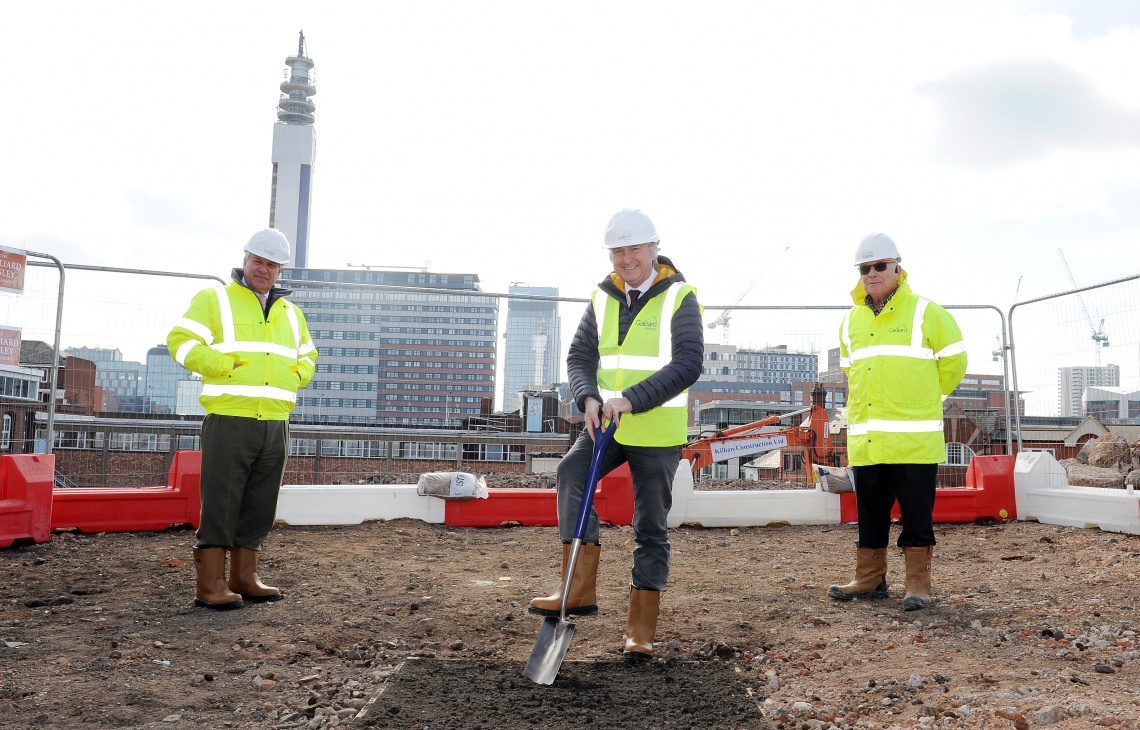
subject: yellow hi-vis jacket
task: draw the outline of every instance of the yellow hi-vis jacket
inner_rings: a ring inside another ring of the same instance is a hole
[[[592,304],[599,329],[598,346],[600,359],[597,374],[598,388],[603,400],[620,397],[624,389],[644,380],[668,364],[672,358],[672,318],[686,296],[694,287],[683,282],[674,282],[664,291],[646,301],[631,324],[623,342],[618,345],[620,304],[604,291],[597,289],[592,293]],[[674,398],[644,413],[622,413],[614,439],[622,445],[660,447],[681,445],[687,442],[688,393],[687,389]]]
[[[847,416],[848,460],[853,467],[880,464],[935,464],[945,462],[945,448],[942,400],[954,390],[966,372],[967,357],[960,330],[953,317],[940,306],[912,292],[904,270],[897,290],[877,317],[865,301],[867,294],[861,281],[851,293],[855,304],[840,325],[840,363],[848,377],[849,389]]]
[[[295,404],[297,391],[309,382],[314,372],[317,354],[301,310],[283,298],[274,300],[267,317],[256,294],[235,280],[225,286],[202,290],[193,299],[183,318],[177,321],[168,335],[167,344],[174,360],[184,367],[203,376],[203,388],[199,400],[208,413],[268,420],[287,420]]]

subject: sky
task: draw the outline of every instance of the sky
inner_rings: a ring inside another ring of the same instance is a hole
[[[1035,0],[936,2],[391,2],[16,3],[5,10],[4,174],[0,176],[0,245],[50,253],[64,262],[226,276],[251,233],[267,224],[277,88],[303,28],[316,75],[317,137],[310,253],[313,267],[402,266],[478,274],[484,291],[505,293],[511,283],[559,287],[564,296],[583,297],[610,270],[601,239],[608,219],[618,208],[639,207],[653,218],[668,255],[709,305],[849,305],[854,248],[867,232],[884,231],[897,242],[914,289],[942,304],[989,304],[1006,313],[1014,303],[1072,288],[1137,273],[1136,241],[1140,228],[1140,2]],[[180,310],[199,283],[74,275],[63,346],[131,340],[130,356],[163,338],[167,309]],[[832,347],[839,313],[829,312],[792,325],[771,314],[735,317],[730,340],[740,344]],[[1109,315],[1117,361],[1140,386],[1140,337],[1134,288],[1069,314],[1085,322]],[[964,316],[974,370],[1000,368],[989,356],[1001,331],[997,314]],[[0,324],[28,326],[54,306],[54,278],[40,307],[0,305]],[[580,305],[562,311],[565,343],[580,315]],[[1092,365],[1092,339],[1075,349]]]

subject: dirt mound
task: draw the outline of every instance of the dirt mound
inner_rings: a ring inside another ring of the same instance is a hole
[[[1139,727],[1140,705],[1135,584],[1140,562],[1140,538],[1030,523],[938,527],[934,563],[935,607],[926,611],[902,613],[902,557],[891,550],[891,599],[840,604],[825,597],[827,584],[850,579],[856,530],[851,526],[673,530],[673,574],[661,603],[656,664],[632,669],[620,661],[633,537],[629,527],[604,528],[597,616],[579,618],[564,670],[553,687],[530,686],[520,675],[542,621],[526,612],[528,598],[552,591],[560,557],[554,528],[460,529],[401,520],[347,527],[277,527],[268,537],[261,576],[284,591],[285,600],[224,613],[192,608],[191,531],[93,535],[57,532],[47,544],[0,549],[0,727],[91,729],[447,728],[458,727],[532,728],[723,727]],[[414,707],[440,712],[418,716]]]

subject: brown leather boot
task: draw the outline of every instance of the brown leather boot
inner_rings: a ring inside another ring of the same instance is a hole
[[[659,610],[661,591],[640,590],[631,586],[623,658],[627,661],[645,661],[653,659],[653,643]]]
[[[240,596],[228,589],[225,580],[225,549],[220,547],[214,548],[194,548],[193,552],[197,579],[195,605],[216,610],[229,610],[243,607],[243,603]]]
[[[887,570],[887,548],[872,549],[868,548],[857,548],[857,562],[855,576],[852,582],[842,585],[830,585],[827,591],[828,596],[834,599],[848,601],[858,598],[885,598],[890,595],[885,577]]]
[[[921,610],[927,608],[932,604],[931,589],[931,575],[932,545],[917,547],[904,547],[904,553],[906,572],[906,593],[902,602],[903,611]]]
[[[281,600],[283,596],[278,588],[263,584],[257,574],[258,558],[258,551],[234,546],[230,555],[230,575],[228,583],[229,588],[236,593],[240,594],[243,599],[253,602],[264,602]]]
[[[589,615],[597,613],[596,584],[601,546],[584,542],[579,548],[567,603],[566,614]],[[572,545],[563,544],[561,580],[555,593],[549,596],[533,598],[530,602],[528,612],[540,615],[557,618],[560,614],[562,595]]]

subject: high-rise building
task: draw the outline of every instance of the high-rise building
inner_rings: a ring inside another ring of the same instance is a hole
[[[147,413],[177,414],[178,386],[179,381],[195,380],[196,376],[173,360],[166,345],[162,344],[148,350],[144,375],[144,383],[141,387],[140,395],[144,396],[145,409]]]
[[[1103,386],[1116,387],[1120,385],[1120,366],[1111,364],[1104,366],[1084,366],[1062,367],[1058,369],[1058,415],[1063,417],[1068,416],[1084,416],[1082,401],[1086,388],[1094,386]]]
[[[705,342],[704,363],[701,380],[764,384],[803,382],[815,382],[818,377],[818,354],[790,352],[786,345],[755,349],[739,348],[733,345],[721,345]]]
[[[298,396],[294,417],[307,422],[360,423],[416,427],[457,426],[461,419],[489,412],[495,393],[497,298],[480,294],[477,275],[421,271],[305,269],[284,269],[278,283],[294,291],[289,299],[303,310],[319,356],[313,381]],[[401,287],[400,290],[374,288],[367,284]]]
[[[308,98],[316,94],[312,70],[315,64],[305,53],[305,40],[302,32],[299,38],[297,55],[285,58],[287,67],[285,79],[280,85],[281,94],[277,113],[278,121],[274,127],[272,150],[272,180],[269,225],[283,232],[291,244],[292,253],[290,266],[300,268],[308,266],[310,214],[315,154],[315,104]]]
[[[559,372],[561,360],[560,339],[560,322],[558,302],[550,300],[511,298],[508,302],[505,334],[503,411],[518,411],[521,406],[520,393],[527,390],[546,390],[559,381]],[[558,288],[511,285],[508,294],[547,297],[558,297]]]

